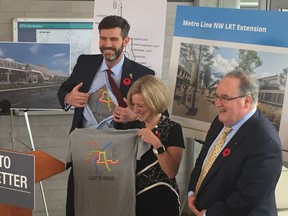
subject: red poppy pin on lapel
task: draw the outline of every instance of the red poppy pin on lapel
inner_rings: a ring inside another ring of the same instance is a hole
[[[223,157],[227,157],[230,153],[231,152],[230,148],[225,148],[222,153]]]
[[[128,78],[124,78],[122,82],[123,84],[127,86],[131,84],[131,80]]]
[[[122,82],[123,84],[127,86],[131,84],[131,79],[132,81],[133,74],[130,73],[129,75],[130,79],[128,77],[123,79]]]

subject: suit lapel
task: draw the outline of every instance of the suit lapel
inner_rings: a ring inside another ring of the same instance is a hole
[[[203,181],[201,186],[199,190],[200,191],[202,187],[206,186],[205,185],[213,176],[227,160],[229,157],[233,157],[233,154],[235,154],[237,150],[237,149],[241,144],[243,139],[250,130],[252,129],[256,119],[259,118],[259,111],[256,111],[253,116],[244,123],[234,135],[224,148],[219,154],[209,171]],[[211,144],[212,144],[214,140],[215,140],[221,129],[220,127],[220,129],[216,135],[217,136],[211,136]],[[209,145],[206,152],[208,152],[208,150],[211,145]]]
[[[101,65],[103,60],[103,56],[101,55],[92,55],[87,57],[85,61],[84,68],[80,70],[86,71],[85,72],[86,77],[83,77],[83,83],[84,81],[83,90],[84,92],[88,92],[93,81],[98,70]]]
[[[125,98],[127,97],[127,94],[131,86],[136,79],[137,81],[137,72],[136,74],[134,69],[133,71],[131,60],[130,61],[127,57],[123,57],[125,58],[124,60],[122,72],[120,84],[120,91]]]

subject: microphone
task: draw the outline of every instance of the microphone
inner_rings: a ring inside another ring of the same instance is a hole
[[[11,106],[11,103],[6,99],[5,99],[1,101],[0,104],[0,113],[1,115],[8,114],[9,114]]]

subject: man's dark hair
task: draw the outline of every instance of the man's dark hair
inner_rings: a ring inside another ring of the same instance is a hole
[[[119,16],[113,15],[103,18],[102,21],[99,23],[98,28],[99,32],[103,29],[110,29],[118,27],[121,29],[121,35],[123,39],[127,37],[130,29],[130,26],[126,19],[123,18]]]

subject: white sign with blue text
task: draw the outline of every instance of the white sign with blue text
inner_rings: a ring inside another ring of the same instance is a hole
[[[184,126],[192,130],[191,137],[197,137],[204,139],[211,123],[217,114],[214,104],[215,100],[215,90],[220,79],[227,73],[237,68],[241,69],[254,76],[258,79],[260,86],[258,107],[267,117],[273,124],[278,131],[282,142],[284,151],[288,149],[288,138],[285,132],[288,126],[288,122],[284,120],[288,118],[288,112],[284,111],[288,109],[288,85],[286,85],[288,70],[288,40],[287,36],[288,32],[288,13],[276,11],[245,10],[221,8],[216,8],[185,6],[178,6],[176,16],[168,82],[173,100],[169,111],[172,117]]]

